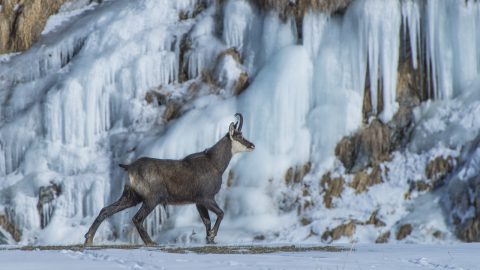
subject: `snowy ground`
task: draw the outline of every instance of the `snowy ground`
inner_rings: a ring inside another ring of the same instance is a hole
[[[305,246],[293,248],[283,248],[279,246],[227,247],[201,247],[179,248],[169,247],[113,249],[98,249],[80,250],[75,247],[68,249],[33,250],[9,249],[0,250],[0,269],[13,269],[20,270],[33,269],[37,270],[46,269],[50,270],[65,269],[73,270],[78,269],[189,269],[318,269],[326,270],[371,269],[466,269],[480,269],[479,244],[461,244],[457,243],[449,245],[419,245],[415,244],[379,245],[363,245],[343,246],[344,251],[331,251],[332,247],[319,247]]]

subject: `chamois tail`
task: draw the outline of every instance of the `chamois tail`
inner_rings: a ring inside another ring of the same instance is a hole
[[[123,164],[119,164],[120,167],[127,171],[128,171],[128,167],[130,166]]]

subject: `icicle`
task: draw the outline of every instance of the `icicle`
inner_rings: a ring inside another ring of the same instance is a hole
[[[195,4],[200,0],[176,0],[174,3],[174,7],[178,10],[193,10],[195,6]]]
[[[229,0],[225,6],[225,14],[223,24],[223,38],[227,46],[236,48],[239,52],[243,53],[243,47],[246,42],[245,38],[251,23],[253,15],[253,11],[249,3],[243,0],[239,1],[233,1]]]
[[[164,85],[178,81],[177,80],[177,75],[178,73],[176,64],[177,60],[173,52],[165,52],[165,51],[157,54],[145,56],[140,58],[137,62],[137,66],[136,73],[134,81],[135,81],[137,91],[135,96],[143,98],[146,90],[159,85]]]
[[[411,54],[413,67],[416,69],[418,68],[418,52],[420,36],[420,18],[421,20],[420,12],[420,8],[419,4],[417,0],[405,0],[401,2],[402,6],[402,14],[404,25],[404,30],[406,31],[408,27],[408,31],[410,42]]]
[[[259,56],[263,61],[267,61],[270,57],[283,48],[297,43],[297,36],[294,30],[296,26],[292,18],[288,18],[287,22],[282,22],[277,13],[273,12],[269,12],[265,17],[263,21],[263,34],[261,37],[262,45],[262,49]]]
[[[0,142],[3,148],[0,152],[4,152],[3,163],[0,168],[5,168],[5,174],[11,173],[19,167],[20,163],[23,158],[26,151],[36,137],[41,127],[37,119],[39,115],[38,106],[33,106],[28,113],[18,118],[15,123],[10,123],[5,125],[0,128],[1,135]]]
[[[6,176],[7,172],[6,167],[6,158],[5,147],[3,146],[5,142],[4,143],[1,139],[0,142],[0,176]]]
[[[383,97],[383,110],[380,115],[384,121],[389,121],[397,109],[396,96],[396,89],[397,69],[400,45],[399,34],[401,23],[401,12],[399,2],[395,1],[365,0],[363,8],[363,13],[361,13],[361,19],[363,22],[364,35],[366,35],[365,40],[367,41],[371,96],[374,113],[377,112],[378,97],[377,92],[379,88],[378,83],[380,80]]]
[[[308,12],[305,16],[303,20],[303,43],[312,58],[315,59],[318,53],[319,47],[322,42],[322,38],[324,34],[324,31],[328,30],[326,28],[328,20],[330,19],[328,14],[320,13],[321,14],[316,14],[312,12]]]

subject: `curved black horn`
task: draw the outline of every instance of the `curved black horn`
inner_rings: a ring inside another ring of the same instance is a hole
[[[241,113],[237,113],[236,112],[235,117],[238,117],[239,119],[238,126],[237,130],[240,131],[242,130],[243,122],[243,117]],[[235,127],[237,127],[237,124],[235,124]]]

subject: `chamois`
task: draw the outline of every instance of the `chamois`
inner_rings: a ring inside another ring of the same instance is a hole
[[[213,243],[224,214],[213,197],[219,192],[222,182],[222,176],[234,154],[241,152],[254,150],[254,144],[244,138],[242,134],[243,116],[237,112],[238,122],[230,124],[228,133],[210,148],[187,156],[181,160],[159,159],[144,157],[138,159],[129,165],[119,164],[128,174],[129,182],[125,186],[121,197],[114,203],[102,209],[86,234],[85,246],[92,245],[94,236],[99,226],[105,219],[118,212],[136,205],[142,202],[142,205],[132,220],[141,238],[146,245],[155,245],[144,228],[142,223],[155,207],[160,204],[170,204],[174,205],[183,204],[195,204],[206,229],[206,237],[207,243]],[[212,230],[208,209],[216,214],[217,218]]]

